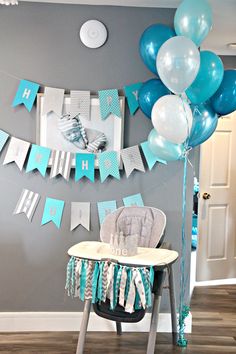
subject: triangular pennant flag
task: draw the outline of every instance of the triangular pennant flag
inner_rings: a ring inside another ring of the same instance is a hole
[[[104,90],[98,91],[99,98],[100,104],[100,109],[101,119],[106,119],[111,113],[115,115],[120,118],[121,116],[121,112],[119,99],[118,90],[116,89],[111,89],[107,90]]]
[[[105,182],[103,181],[110,175],[118,179],[120,179],[119,166],[117,152],[115,151],[105,151],[105,152],[98,154],[99,168],[100,172],[100,176],[101,182]]]
[[[143,200],[141,194],[139,193],[134,195],[133,195],[123,198],[123,202],[126,207],[133,206],[144,206]]]
[[[60,174],[62,176],[68,181],[69,179],[71,168],[72,161],[73,157],[72,153],[63,151],[52,151],[51,156],[52,160],[52,164],[51,169],[50,178],[53,178]]]
[[[10,143],[8,147],[8,149],[3,162],[3,165],[13,162],[15,162],[19,169],[22,170],[24,165],[25,160],[30,146],[30,143],[20,139],[13,137],[11,137]]]
[[[138,97],[139,90],[143,84],[140,82],[137,83],[131,85],[125,86],[124,85],[124,89],[125,95],[127,99],[129,108],[131,115],[135,115],[134,114],[137,110],[139,108],[139,104]]]
[[[45,87],[44,97],[42,113],[44,115],[53,111],[55,113],[59,116],[61,116],[62,112],[63,103],[64,99],[64,94],[65,90],[64,89],[60,89],[48,87]]]
[[[38,91],[40,86],[39,85],[39,84],[29,81],[25,80],[21,80],[16,94],[13,102],[12,105],[14,107],[20,104],[24,104],[28,111],[30,112],[32,108]]]
[[[141,172],[145,172],[145,170],[141,156],[138,145],[137,145],[122,150],[121,152],[122,160],[123,160],[126,173],[127,177],[131,176],[130,175],[135,169],[141,171]]]
[[[27,189],[23,189],[20,197],[17,204],[15,209],[13,213],[14,215],[22,213],[24,213],[30,222],[31,222],[35,211],[40,199],[40,195]]]
[[[8,135],[5,131],[1,130],[0,131],[0,152],[1,152],[7,141],[9,137],[9,133]]]
[[[41,146],[33,144],[32,145],[27,165],[26,172],[29,172],[35,169],[36,169],[40,172],[42,176],[45,176],[48,165],[48,163],[50,156],[51,150],[48,148]]]
[[[77,226],[81,225],[87,229],[89,232],[90,230],[90,203],[88,202],[72,202],[71,205],[71,226],[70,231],[74,230]]]
[[[98,202],[97,204],[99,217],[100,225],[102,224],[106,216],[110,214],[117,209],[116,201],[114,200],[110,201]]]
[[[90,91],[70,91],[70,112],[69,112],[71,117],[74,117],[79,114],[83,117],[88,120],[90,120]]]
[[[94,172],[95,160],[95,156],[94,154],[78,153],[76,155],[76,162],[75,181],[81,180],[80,179],[85,176],[86,177],[91,181],[94,182]]]
[[[42,220],[41,225],[43,225],[51,221],[59,228],[60,228],[62,216],[64,208],[64,201],[51,198],[46,198]]]
[[[153,167],[156,163],[156,162],[160,162],[166,164],[166,162],[159,160],[157,156],[153,154],[153,153],[150,149],[148,143],[148,141],[144,141],[146,142],[141,143],[141,146],[145,157],[150,171]]]

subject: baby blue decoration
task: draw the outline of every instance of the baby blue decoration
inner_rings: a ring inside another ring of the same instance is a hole
[[[102,224],[106,216],[110,214],[116,210],[117,208],[116,200],[113,200],[111,201],[98,202],[97,204],[99,217],[100,225]]]
[[[177,160],[182,158],[184,154],[185,149],[183,144],[175,144],[165,139],[165,138],[158,134],[158,132],[154,129],[152,129],[148,137],[148,145],[150,149],[156,157],[157,158],[159,162],[166,164],[168,162]]]
[[[41,223],[41,225],[43,225],[51,221],[58,227],[56,228],[60,228],[61,222],[64,206],[64,201],[51,198],[46,198],[43,215]]]
[[[80,179],[85,176],[86,177],[91,181],[94,182],[94,173],[95,155],[93,154],[87,154],[77,153],[76,156],[76,162],[75,181],[81,180]]]
[[[119,98],[117,89],[111,89],[107,90],[104,90],[98,91],[99,98],[100,104],[100,109],[101,119],[103,120],[107,118],[111,113],[115,115],[120,118],[121,116],[121,112]]]
[[[26,170],[26,172],[29,172],[35,169],[36,169],[40,172],[42,176],[45,176],[46,175],[46,171],[48,166],[48,162],[50,157],[51,150],[48,148],[41,146],[33,144],[32,145],[28,162]]]
[[[223,79],[224,71],[224,67],[222,61],[219,56],[212,52],[208,51],[200,51],[200,66],[199,71],[195,79],[191,85],[186,91],[186,93],[191,102],[191,103],[195,104],[202,103],[206,101],[216,92],[220,85]]]
[[[161,80],[157,79],[151,79],[147,81],[141,86],[141,87],[139,91],[139,104],[140,108],[145,115],[149,118],[151,119],[151,112],[154,105],[157,100],[162,96],[170,94],[170,92],[162,82]]]
[[[8,135],[5,131],[1,130],[0,131],[0,152],[1,152],[7,141],[9,137],[9,133]]]
[[[143,84],[139,82],[131,85],[125,86],[124,87],[125,97],[126,95],[127,99],[130,112],[131,115],[135,115],[134,114],[137,110],[139,107],[138,97],[139,95],[139,91],[142,85]]]
[[[205,103],[206,104],[192,105],[191,104],[191,108],[193,113],[193,122],[191,131],[190,136],[188,141],[188,145],[193,148],[194,147],[201,144],[209,138],[214,132],[217,126],[218,122],[218,116],[209,104]]]
[[[24,104],[28,111],[30,112],[32,108],[38,91],[40,86],[37,84],[33,82],[25,80],[21,80],[16,94],[13,102],[12,105],[14,107],[21,104]]]
[[[213,20],[212,19],[212,10],[210,5],[207,0],[184,0],[179,6],[176,11],[174,21],[174,25],[177,36],[178,35],[187,37],[191,39],[198,47],[206,37],[211,29]]]
[[[158,157],[150,150],[148,141],[144,141],[146,142],[141,143],[141,147],[143,151],[144,155],[148,165],[149,170],[151,170],[158,161]]]
[[[161,24],[153,24],[146,29],[143,33],[140,39],[139,45],[139,49],[140,55],[144,63],[151,72],[157,75],[156,62],[156,58],[159,50],[163,43],[169,39],[176,35],[174,30],[165,25]]]
[[[224,76],[220,86],[216,92],[211,99],[211,104],[216,113],[220,115],[226,115],[231,113],[236,110],[236,70],[225,70],[224,72]]]
[[[110,175],[120,180],[119,165],[117,153],[116,151],[105,151],[105,152],[98,154],[99,168],[100,172],[100,176],[101,182],[104,182],[109,175]]]
[[[134,206],[144,206],[144,203],[142,197],[140,193],[133,195],[123,198],[123,202],[125,207]]]

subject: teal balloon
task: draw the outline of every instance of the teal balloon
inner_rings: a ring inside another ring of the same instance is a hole
[[[157,79],[151,79],[143,83],[139,91],[138,99],[139,101],[139,106],[142,111],[147,117],[151,119],[151,115],[152,109],[156,101],[162,96],[170,94],[170,92],[162,82],[161,80]]]
[[[197,75],[195,79],[191,85],[186,91],[186,93],[191,102],[194,104],[202,103],[208,100],[218,89],[223,79],[224,71],[224,67],[221,59],[215,53],[208,51],[201,51],[200,54],[200,67]]]
[[[205,103],[203,104],[195,105],[191,105],[191,107],[193,114],[193,122],[188,143],[189,146],[193,148],[194,147],[201,144],[207,140],[214,132],[217,126],[218,122],[218,116],[212,108],[210,104],[209,103]]]
[[[178,160],[182,158],[185,150],[183,144],[175,144],[170,142],[163,137],[154,129],[152,129],[148,137],[148,145],[153,154],[155,155],[160,162],[167,162],[174,161]]]
[[[177,9],[175,14],[174,21],[174,27],[177,35],[184,36],[190,38],[198,47],[206,37],[211,29],[213,20],[212,11],[210,4],[207,0],[184,0]]]
[[[235,111],[236,109],[236,70],[225,70],[223,79],[221,84],[217,91],[210,100],[213,108],[219,115],[226,115],[231,113]]]
[[[171,38],[176,35],[174,30],[167,26],[162,24],[153,24],[146,29],[143,33],[140,39],[139,45],[139,49],[140,55],[144,63],[151,72],[157,74],[156,64],[156,60],[157,54],[160,48],[165,41]]]

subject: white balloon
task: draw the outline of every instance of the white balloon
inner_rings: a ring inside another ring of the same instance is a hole
[[[191,109],[187,102],[183,99],[177,96],[173,95],[166,95],[157,100],[152,109],[151,117],[153,125],[157,132],[167,140],[173,143],[177,144],[181,144],[186,140],[190,133],[192,125],[193,118]]]

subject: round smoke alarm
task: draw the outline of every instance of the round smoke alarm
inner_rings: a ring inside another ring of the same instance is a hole
[[[106,41],[107,37],[107,30],[105,26],[102,22],[95,20],[89,20],[82,25],[80,31],[80,38],[82,42],[86,47],[91,48],[98,48],[102,46]]]

